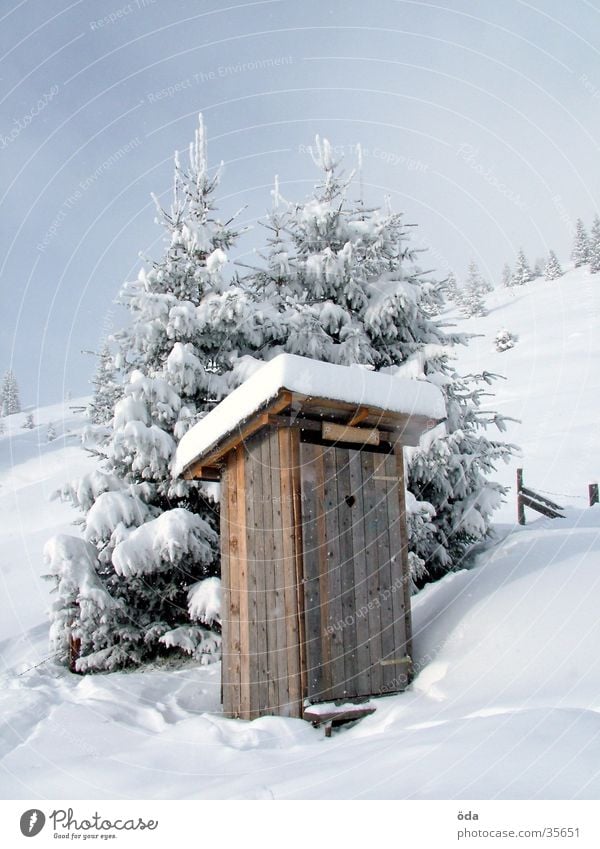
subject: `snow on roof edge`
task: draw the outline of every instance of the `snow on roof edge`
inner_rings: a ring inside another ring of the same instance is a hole
[[[231,433],[283,390],[324,399],[371,407],[391,412],[425,416],[438,420],[445,418],[445,406],[442,393],[436,386],[424,380],[408,379],[371,371],[359,366],[344,366],[322,362],[291,354],[281,354],[257,369],[254,373],[185,434],[178,446],[173,466],[173,476],[180,476],[189,465]]]

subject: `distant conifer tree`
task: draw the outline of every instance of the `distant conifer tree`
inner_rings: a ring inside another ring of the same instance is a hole
[[[544,270],[544,276],[545,280],[550,281],[557,279],[563,275],[563,271],[554,251],[550,251],[548,257]]]
[[[571,259],[573,260],[575,267],[579,267],[589,262],[590,258],[590,249],[589,238],[585,229],[582,219],[578,218],[576,224],[576,228],[571,255]]]

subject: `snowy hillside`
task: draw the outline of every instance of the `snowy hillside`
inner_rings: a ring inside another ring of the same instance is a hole
[[[28,411],[3,418],[6,431],[0,435],[0,500],[2,520],[0,527],[0,578],[2,582],[4,602],[0,619],[0,635],[3,663],[10,665],[16,658],[22,666],[34,663],[48,654],[46,617],[45,612],[48,606],[48,584],[40,579],[43,546],[52,533],[73,531],[71,523],[77,518],[72,509],[58,501],[50,501],[50,495],[68,479],[76,477],[92,467],[90,458],[81,450],[80,436],[84,418],[71,410],[84,405],[87,399],[76,399],[33,411],[34,429],[23,429]],[[56,438],[48,442],[48,430],[50,423],[54,427]]]
[[[522,454],[508,466],[500,467],[497,479],[514,488],[517,466],[524,467],[525,483],[534,489],[560,493],[554,501],[581,507],[587,503],[587,484],[600,479],[600,464],[598,424],[600,420],[600,342],[598,331],[600,312],[600,275],[591,275],[586,267],[570,271],[552,283],[540,278],[521,287],[497,289],[485,298],[488,316],[461,319],[450,313],[460,330],[481,335],[472,340],[468,348],[459,352],[459,367],[463,372],[487,370],[501,374],[508,379],[494,382],[490,406],[506,415],[520,420],[521,424],[511,424],[505,438],[521,446]],[[497,353],[494,338],[503,328],[518,336],[514,348]],[[516,521],[515,493],[498,515],[496,521]]]
[[[600,507],[586,508],[586,483],[598,479],[597,423],[600,419],[599,339],[594,327],[600,309],[600,281],[578,270],[553,283],[537,281],[517,290],[500,290],[487,297],[488,317],[458,321],[461,329],[483,334],[460,357],[461,370],[502,372],[509,380],[496,383],[492,407],[523,421],[510,427],[508,438],[522,446],[524,456],[499,472],[499,479],[512,486],[516,465],[522,465],[531,487],[570,494],[566,520],[531,519],[525,529],[515,526],[514,492],[500,515],[495,546],[480,556],[476,566],[426,588],[414,600],[416,680],[407,693],[378,700],[375,714],[326,738],[301,720],[266,717],[249,723],[221,717],[219,665],[76,677],[47,659],[48,584],[41,580],[43,544],[52,533],[69,530],[75,515],[67,505],[47,500],[51,492],[91,464],[75,439],[85,420],[61,405],[35,412],[36,429],[22,430],[23,414],[10,417],[0,441],[0,573],[2,581],[0,720],[0,795],[7,798],[597,798],[600,792],[600,623],[597,613],[600,590]],[[505,327],[519,337],[514,349],[497,354],[492,340]],[[55,423],[58,439],[46,442],[48,421]]]

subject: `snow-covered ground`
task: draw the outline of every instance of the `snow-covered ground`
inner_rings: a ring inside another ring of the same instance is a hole
[[[586,508],[586,487],[598,477],[599,370],[600,340],[594,332],[600,304],[600,280],[578,270],[551,284],[539,280],[519,290],[501,290],[488,297],[489,316],[459,322],[461,328],[483,334],[460,356],[461,370],[488,369],[509,377],[496,384],[494,407],[523,421],[510,427],[508,438],[522,445],[523,457],[498,473],[500,481],[513,484],[515,466],[522,465],[531,487],[570,494],[557,499],[568,506],[566,520],[534,519],[524,528],[515,527],[514,493],[500,515],[495,546],[480,556],[477,565],[424,589],[414,600],[416,680],[407,693],[380,699],[375,714],[326,738],[304,721],[269,717],[250,722],[223,719],[219,710],[219,665],[79,677],[48,661],[47,627],[48,585],[42,579],[42,546],[50,534],[69,530],[75,515],[67,505],[48,500],[49,493],[90,465],[73,434],[85,423],[65,405],[36,411],[36,430],[22,430],[23,414],[9,418],[0,442],[0,576],[2,582],[0,714],[0,795],[4,798],[597,798],[600,793],[600,628],[600,507]],[[497,354],[492,338],[505,327],[519,336],[514,349]],[[59,439],[46,443],[47,422],[55,422]]]

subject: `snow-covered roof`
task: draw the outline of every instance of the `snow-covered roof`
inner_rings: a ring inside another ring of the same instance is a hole
[[[444,399],[440,390],[427,381],[402,378],[389,374],[378,373],[359,366],[343,366],[326,363],[291,354],[281,354],[262,366],[193,427],[182,439],[177,450],[173,470],[175,475],[180,475],[193,463],[204,456],[285,390],[302,396],[344,403],[379,411],[426,418],[438,422],[445,417]]]

